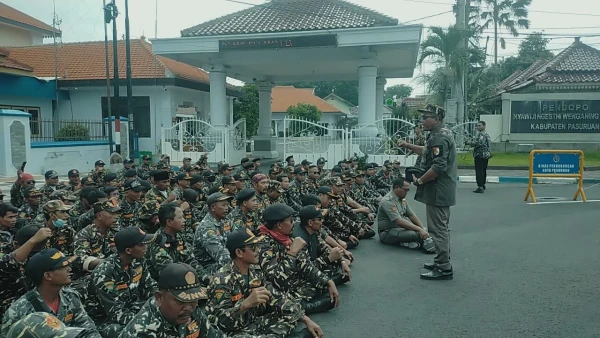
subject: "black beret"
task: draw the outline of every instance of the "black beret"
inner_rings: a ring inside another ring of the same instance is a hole
[[[302,206],[313,205],[321,204],[322,202],[320,198],[316,195],[311,194],[301,195],[300,199]]]
[[[115,173],[109,173],[104,176],[104,182],[109,182],[113,181],[117,179],[117,174]]]
[[[287,218],[296,214],[296,211],[288,205],[280,203],[276,203],[269,206],[265,209],[263,213],[263,217],[264,221],[269,222],[276,222],[281,221]]]
[[[307,220],[324,217],[327,212],[327,209],[317,209],[316,206],[312,205],[308,205],[301,208],[299,212],[299,217],[303,220]]]
[[[238,202],[242,202],[248,200],[254,196],[256,195],[256,193],[254,189],[242,189],[235,197],[235,198]]]
[[[127,169],[129,170],[125,171],[124,176],[127,177],[134,177],[138,174],[137,173],[135,169]]]
[[[155,171],[153,175],[155,181],[163,181],[170,180],[170,177],[169,172],[165,171]]]

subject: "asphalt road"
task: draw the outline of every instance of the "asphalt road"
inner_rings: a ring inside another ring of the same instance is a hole
[[[419,279],[423,263],[431,260],[432,256],[400,248],[384,246],[377,239],[364,240],[354,252],[357,259],[353,267],[353,279],[351,283],[340,287],[341,307],[330,312],[311,316],[324,330],[327,337],[504,337],[600,337],[600,325],[598,319],[598,282],[600,278],[600,203],[541,204],[532,206],[523,202],[526,186],[514,184],[489,185],[486,194],[472,194],[473,185],[461,184],[458,190],[458,205],[451,209],[452,258],[455,274],[452,281],[427,281]],[[536,196],[572,198],[576,185],[535,185]],[[408,201],[421,218],[425,219],[423,205],[415,201],[411,197]],[[600,199],[600,185],[586,190],[589,199]]]

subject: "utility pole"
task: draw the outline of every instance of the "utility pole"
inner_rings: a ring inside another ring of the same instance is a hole
[[[455,85],[455,89],[457,104],[457,119],[458,124],[463,123],[465,118],[465,97],[464,93],[465,89],[464,85],[465,83],[467,60],[467,52],[466,45],[464,40],[468,40],[466,32],[466,0],[457,0],[458,13],[457,18],[456,27],[463,36],[461,43],[459,44],[460,52],[460,62],[462,70],[456,74]]]
[[[114,151],[113,144],[112,123],[111,119],[112,115],[111,99],[110,78],[109,62],[108,43],[108,30],[107,26],[112,20],[112,14],[111,10],[107,7],[106,0],[103,0],[104,24],[105,46],[105,54],[106,76],[107,102],[108,132],[110,157]]]
[[[118,10],[116,4],[116,0],[112,0],[112,3],[107,6],[110,6],[112,11],[113,31],[113,43],[114,83],[113,81],[114,89],[114,93],[115,109],[114,113],[115,127],[115,151],[121,155],[120,119],[121,114],[120,107],[119,73],[118,66],[119,61],[118,54],[118,45],[117,24],[116,19],[118,15]]]
[[[135,143],[134,126],[134,118],[132,108],[132,81],[131,58],[130,28],[129,19],[129,5],[128,7],[129,0],[125,0],[125,32],[126,54],[126,58],[127,98],[128,121],[129,129],[129,156],[132,160],[135,154],[134,143]]]

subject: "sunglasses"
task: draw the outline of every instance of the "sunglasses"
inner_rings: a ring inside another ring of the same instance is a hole
[[[253,251],[256,251],[258,247],[255,243],[254,245],[251,245],[245,246],[245,250],[246,249]]]
[[[26,181],[23,183],[28,184],[34,184],[37,182],[35,181]]]

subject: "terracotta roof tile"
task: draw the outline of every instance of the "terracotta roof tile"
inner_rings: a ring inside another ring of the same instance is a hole
[[[13,22],[23,24],[35,28],[43,30],[49,35],[53,34],[55,31],[59,36],[62,32],[45,23],[11,7],[1,2],[0,3],[0,21],[8,22],[9,23]]]
[[[58,77],[63,79],[76,80],[90,80],[105,79],[105,60],[104,41],[98,42],[86,42],[65,44],[58,46],[57,51]],[[152,51],[149,43],[143,40],[136,39],[131,41],[132,78],[137,79],[147,79],[175,77],[200,83],[208,83],[208,74],[198,68],[160,56],[156,56]],[[10,56],[15,60],[32,66],[34,70],[34,75],[38,77],[55,77],[54,62],[54,45],[44,45],[42,46],[18,47],[10,48]],[[125,41],[118,41],[119,78],[126,79]],[[113,52],[112,43],[109,43],[109,69],[111,76],[113,73]]]
[[[398,25],[398,20],[366,8],[341,0],[272,0],[268,2],[206,22],[184,30],[180,33],[183,37],[196,36],[213,36],[224,35],[303,31],[369,27],[376,26],[393,26]]]
[[[272,112],[277,113],[285,113],[290,106],[294,106],[300,103],[310,104],[315,106],[323,113],[341,113],[337,108],[330,105],[322,99],[314,94],[314,88],[296,88],[292,86],[278,86],[273,88],[272,93]]]

